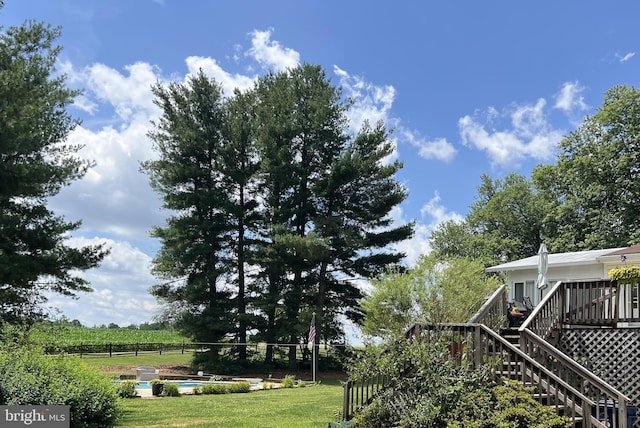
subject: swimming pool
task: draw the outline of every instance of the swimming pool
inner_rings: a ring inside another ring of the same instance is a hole
[[[174,381],[168,380],[167,383],[174,383],[178,385],[178,388],[192,388],[203,385],[215,383],[210,381],[200,381],[184,380],[186,381],[176,380]],[[149,390],[151,389],[151,385],[149,381],[137,381],[136,389],[144,390],[148,389]]]

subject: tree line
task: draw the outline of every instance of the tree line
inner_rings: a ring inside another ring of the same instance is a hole
[[[161,248],[153,261],[153,274],[166,282],[152,287],[151,293],[162,301],[179,327],[198,342],[213,342],[230,339],[240,342],[297,343],[306,338],[313,312],[316,316],[316,341],[342,340],[343,317],[358,321],[362,316],[357,304],[363,293],[352,280],[372,277],[401,262],[404,254],[390,249],[389,245],[406,239],[413,234],[413,224],[395,225],[389,213],[408,196],[405,188],[394,178],[402,163],[390,160],[394,149],[384,123],[364,124],[355,135],[349,132],[347,113],[352,104],[329,80],[320,66],[306,64],[280,73],[270,73],[258,79],[252,88],[225,96],[220,85],[201,71],[184,82],[153,86],[155,101],[162,113],[149,134],[158,157],[141,165],[171,215],[165,225],[153,228],[152,235],[160,240]],[[270,363],[273,356],[270,345],[265,362]],[[295,348],[291,348],[290,363],[295,363]],[[237,358],[246,359],[244,347]]]
[[[640,243],[640,131],[640,91],[633,86],[617,85],[606,91],[602,105],[593,115],[587,116],[576,130],[571,132],[560,142],[555,163],[537,165],[529,178],[520,174],[512,173],[499,180],[484,174],[468,214],[462,222],[449,221],[440,225],[431,235],[430,242],[435,254],[441,257],[459,256],[482,260],[485,267],[534,255],[544,240],[550,252],[566,252],[623,247]]]

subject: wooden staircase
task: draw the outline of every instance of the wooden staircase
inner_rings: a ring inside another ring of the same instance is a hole
[[[526,380],[528,376],[522,369],[522,363],[515,361],[509,361],[503,358],[501,370],[495,373],[502,381],[510,380],[518,381],[526,386],[535,388],[531,394],[533,398],[544,406],[551,408],[557,414],[561,416],[567,416],[571,418],[573,426],[577,428],[583,428],[585,419],[581,414],[571,414],[567,412],[567,408],[557,395],[546,390],[543,385],[540,385],[532,379]],[[520,336],[519,327],[508,326],[500,329],[500,335],[515,348],[520,349]]]
[[[627,410],[630,400],[623,394],[563,353],[554,346],[561,335],[564,322],[570,320],[581,322],[587,316],[602,319],[611,325],[609,317],[618,313],[611,300],[618,294],[611,291],[612,287],[607,283],[581,284],[557,282],[522,324],[516,328],[507,326],[507,292],[506,285],[499,288],[467,324],[414,325],[407,333],[408,338],[419,340],[429,336],[425,332],[436,332],[463,340],[465,352],[464,359],[478,366],[490,361],[500,362],[496,369],[496,378],[504,380],[516,380],[533,387],[533,397],[543,404],[552,407],[557,414],[570,418],[575,427],[594,428],[627,428]],[[369,401],[369,381],[365,381],[361,386],[348,382],[345,386],[345,396],[343,413],[345,420],[350,420],[356,410]]]

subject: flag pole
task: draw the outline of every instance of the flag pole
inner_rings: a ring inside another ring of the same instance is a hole
[[[311,347],[312,357],[312,380],[314,384],[316,381],[316,353],[315,338],[316,334],[315,321],[315,312],[312,313],[311,327],[310,325],[308,342]]]

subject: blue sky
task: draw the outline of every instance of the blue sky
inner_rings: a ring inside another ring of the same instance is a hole
[[[392,215],[397,222],[417,221],[416,237],[400,246],[408,255],[407,264],[429,251],[428,235],[439,222],[466,216],[482,173],[498,178],[512,172],[528,175],[536,164],[553,162],[558,141],[601,104],[604,91],[617,84],[637,85],[640,75],[640,36],[640,2],[630,0],[610,2],[593,1],[481,2],[472,0],[415,2],[260,1],[94,0],[7,0],[0,12],[0,23],[5,27],[31,19],[62,26],[60,70],[68,74],[70,85],[86,90],[69,111],[84,122],[69,138],[85,146],[80,155],[97,163],[82,181],[76,182],[51,201],[52,207],[70,220],[83,219],[83,227],[71,238],[75,243],[107,242],[113,252],[100,268],[84,274],[96,290],[75,300],[53,296],[50,303],[71,319],[76,318],[86,325],[139,323],[150,320],[158,307],[146,289],[155,282],[148,265],[159,244],[148,237],[148,230],[166,217],[145,176],[138,172],[139,162],[154,156],[146,133],[157,114],[149,88],[155,82],[180,82],[199,68],[220,81],[229,94],[234,86],[248,88],[257,76],[304,62],[322,65],[333,82],[358,100],[349,118],[356,129],[363,119],[383,119],[394,130],[395,156],[406,164],[398,177],[407,187],[411,196]]]

